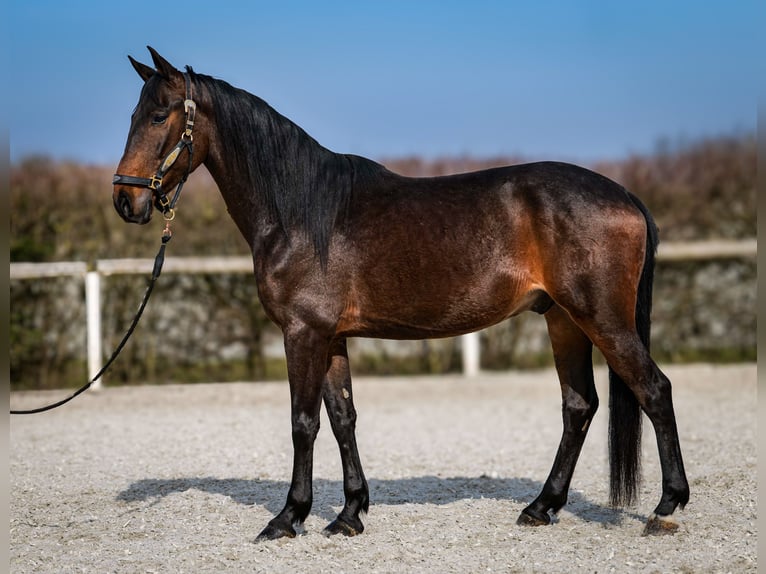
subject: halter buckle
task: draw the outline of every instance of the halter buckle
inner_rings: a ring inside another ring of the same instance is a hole
[[[149,179],[148,187],[153,190],[156,191],[160,190],[162,183],[163,177],[155,174],[151,176],[150,181]]]

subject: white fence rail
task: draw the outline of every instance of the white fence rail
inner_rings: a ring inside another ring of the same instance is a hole
[[[154,263],[153,259],[121,259],[97,260],[95,270],[89,271],[86,262],[26,263],[10,263],[10,280],[28,280],[64,276],[83,277],[85,281],[88,374],[91,379],[100,369],[103,358],[101,342],[101,277],[119,274],[151,274]],[[755,257],[757,253],[757,239],[740,240],[722,240],[695,242],[680,242],[661,244],[658,253],[658,261],[681,261]],[[162,273],[204,274],[226,274],[253,273],[252,259],[247,256],[225,257],[166,257]],[[480,371],[480,349],[478,333],[470,333],[461,337],[463,373],[467,376],[474,376]]]

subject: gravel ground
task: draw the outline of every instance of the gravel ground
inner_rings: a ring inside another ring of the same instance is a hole
[[[359,447],[372,493],[365,533],[354,538],[324,537],[320,532],[342,507],[342,477],[337,449],[325,414],[315,453],[314,508],[298,539],[253,544],[253,539],[284,503],[292,464],[287,383],[250,383],[128,387],[91,391],[51,413],[10,419],[10,572],[411,572],[755,572],[757,558],[756,365],[665,367],[674,384],[674,399],[692,497],[675,536],[641,537],[643,524],[660,498],[660,474],[653,433],[647,423],[644,444],[644,481],[638,506],[623,511],[608,508],[606,442],[607,407],[596,416],[574,477],[568,504],[551,527],[527,528],[514,524],[519,512],[539,491],[552,462],[561,429],[558,387],[554,371],[488,374],[469,381],[459,377],[355,380]],[[60,397],[61,393],[12,393],[12,408],[28,408]],[[606,372],[600,368],[596,376],[603,405],[607,405]]]

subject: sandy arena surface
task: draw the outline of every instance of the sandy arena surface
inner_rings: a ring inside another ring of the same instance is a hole
[[[673,536],[641,537],[643,524],[660,497],[660,474],[654,435],[647,420],[644,442],[643,484],[639,505],[622,511],[609,508],[606,448],[607,405],[606,371],[596,371],[602,407],[595,419],[574,477],[568,504],[551,527],[528,528],[514,524],[521,509],[536,496],[549,471],[561,432],[560,401],[556,376],[553,370],[482,375],[470,381],[459,377],[355,379],[359,448],[371,491],[371,505],[362,536],[327,538],[320,532],[342,507],[342,477],[338,452],[325,413],[315,452],[314,507],[297,539],[253,544],[254,538],[284,503],[291,469],[288,387],[284,382],[129,387],[90,391],[63,408],[44,414],[10,418],[10,571],[14,573],[203,572],[543,572],[547,573],[612,572],[755,572],[757,559],[756,366],[752,365],[664,367],[674,384],[674,398],[686,468],[692,491],[688,508],[678,514],[681,529]],[[28,408],[61,398],[62,393],[12,393],[11,408]]]

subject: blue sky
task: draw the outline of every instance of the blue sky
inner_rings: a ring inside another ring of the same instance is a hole
[[[273,1],[89,1],[11,0],[8,8],[9,82],[5,83],[12,162],[34,153],[107,165],[118,162],[141,85],[126,56],[152,62],[144,46],[151,45],[178,67],[188,65],[259,95],[330,149],[381,159],[415,154],[430,158],[464,154],[479,157],[506,155],[585,162],[653,151],[661,139],[675,144],[699,138],[755,129],[757,97],[764,70],[758,39],[763,13],[756,0],[736,1],[645,0],[641,2],[540,0],[536,2],[496,1]]]

